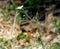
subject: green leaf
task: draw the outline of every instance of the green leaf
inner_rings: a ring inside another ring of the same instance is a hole
[[[9,9],[17,10],[15,9],[19,6],[16,4],[11,4],[13,5],[9,4],[6,4],[6,9],[11,10]]]
[[[0,38],[0,43],[3,42],[3,38]]]
[[[55,43],[54,46],[54,48],[52,49],[60,49],[60,44],[59,43]]]
[[[4,45],[7,46],[9,44],[8,41],[4,41]]]
[[[25,33],[21,33],[17,36],[19,36],[19,38],[23,39],[27,36],[23,34]]]
[[[0,47],[0,48],[1,49],[6,49],[1,46]]]
[[[2,17],[5,19],[7,19],[10,15],[9,11],[8,13],[5,13],[4,11],[0,12],[4,15]]]
[[[21,19],[22,18],[18,15],[16,18],[17,21],[19,22]]]
[[[60,34],[60,27],[58,27],[58,31]]]
[[[16,37],[15,39],[14,37],[12,40],[13,43],[16,43],[17,41]]]
[[[17,4],[13,4],[12,6],[11,4],[11,8],[14,10],[17,10],[15,9],[19,6]]]
[[[10,4],[6,4],[6,9],[8,9],[9,10],[11,6]]]

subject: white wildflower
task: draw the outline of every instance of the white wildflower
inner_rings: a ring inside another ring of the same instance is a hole
[[[22,6],[17,7],[17,9],[22,9],[23,8],[23,4]]]

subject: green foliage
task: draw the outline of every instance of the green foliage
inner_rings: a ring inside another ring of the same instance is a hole
[[[22,19],[20,15],[18,14],[16,18],[17,22],[18,22]]]
[[[26,35],[25,36],[23,32],[18,35],[19,37],[19,38],[23,39],[27,36]]]
[[[15,39],[14,37],[12,40],[13,43],[16,43],[17,41],[16,37]]]
[[[3,38],[0,38],[0,43],[3,42]]]
[[[55,43],[53,49],[60,49],[60,44],[59,43]]]
[[[54,23],[56,24],[58,20],[55,18],[54,19]]]
[[[59,34],[60,32],[60,21],[57,26],[56,26],[58,30]]]
[[[30,17],[28,15],[28,10],[21,9],[17,9],[17,12],[20,14],[18,14],[16,19],[19,23],[20,20],[27,20],[29,18],[30,20]]]
[[[0,13],[4,10],[0,8]]]
[[[8,41],[4,41],[4,45],[7,46],[9,44]]]
[[[0,47],[0,48],[1,49],[6,49],[1,46]]]
[[[12,7],[13,10],[17,10],[15,9],[19,6],[17,4],[13,4]]]
[[[8,9],[8,11],[11,7],[11,5],[10,4],[6,4],[6,9]]]
[[[60,33],[60,25],[58,28],[58,32]]]
[[[60,20],[59,20],[56,18],[54,18],[54,22],[57,29],[60,34]]]
[[[8,4],[6,4],[6,9],[11,10],[9,9],[15,10],[17,10],[15,9],[19,6],[16,4],[12,4],[14,5]]]
[[[8,13],[6,13],[3,11],[1,12],[3,16],[1,16],[5,19],[7,19],[10,15],[9,11]]]

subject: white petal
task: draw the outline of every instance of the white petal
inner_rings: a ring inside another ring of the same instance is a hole
[[[22,6],[17,7],[17,9],[22,9],[23,8],[23,4]]]

